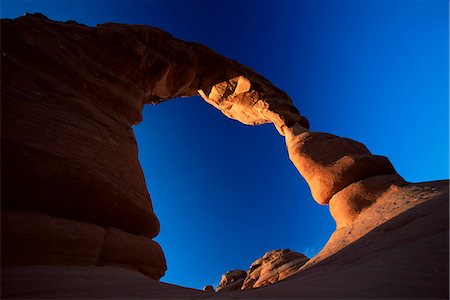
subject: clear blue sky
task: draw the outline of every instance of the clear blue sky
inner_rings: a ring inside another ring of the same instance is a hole
[[[413,182],[448,178],[449,156],[449,105],[448,0],[413,1],[278,1],[97,1],[2,0],[2,17],[17,17],[26,12],[41,12],[55,20],[75,20],[88,25],[109,22],[152,25],[163,29],[182,39],[199,42],[258,71],[290,95],[302,114],[309,118],[312,130],[327,132],[355,139],[366,144],[373,153],[388,156],[402,176]],[[269,250],[289,248],[311,256],[317,253],[326,242],[335,227],[327,209],[315,204],[304,181],[288,159],[283,140],[271,125],[248,127],[227,118],[197,97],[172,100],[156,106],[147,106],[144,110],[144,121],[134,128],[138,141],[140,158],[156,213],[162,223],[161,232],[157,239],[166,254],[169,269],[163,281],[199,288],[207,284],[217,285],[221,275],[232,268],[247,269],[251,263]]]

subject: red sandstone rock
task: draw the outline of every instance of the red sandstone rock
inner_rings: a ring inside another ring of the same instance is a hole
[[[137,272],[119,267],[109,266],[100,267],[96,266],[24,266],[16,267],[2,268],[2,280],[1,299],[89,299],[172,299],[201,299],[211,296],[211,293],[161,282],[153,280]]]
[[[159,280],[164,274],[167,269],[164,256],[159,244],[146,237],[133,235],[117,229],[111,228],[107,228],[104,244],[99,263],[101,265],[113,265],[135,269],[148,276],[153,279]]]
[[[307,127],[307,120],[300,116],[289,97],[256,72],[216,53],[204,46],[179,40],[164,31],[146,26],[114,24],[104,24],[91,28],[75,22],[54,22],[40,14],[28,15],[14,20],[2,20],[1,50],[2,56],[1,95],[1,121],[2,209],[38,212],[56,217],[96,224],[102,227],[113,227],[135,235],[141,235],[151,238],[159,233],[159,224],[153,210],[137,155],[137,146],[131,126],[140,122],[143,105],[147,103],[155,104],[171,98],[201,94],[207,101],[222,110],[224,114],[247,124],[274,123],[277,129],[297,123]],[[132,265],[156,278],[161,275],[165,267],[165,261],[158,247],[143,238],[109,233],[118,231],[110,229],[108,233],[106,257],[114,263]],[[110,234],[127,243],[137,242],[129,250],[140,256],[145,250],[154,253],[153,257],[127,258],[124,249],[113,239],[108,238]],[[15,260],[18,264],[21,258],[17,256]],[[32,235],[33,226],[28,229]]]
[[[158,279],[162,277],[167,269],[163,253],[159,244],[144,236],[138,236],[113,228],[104,228],[94,224],[53,217],[39,213],[18,211],[9,211],[3,210],[1,216],[2,256],[2,267],[29,265],[114,265],[136,270],[153,279]]]
[[[92,224],[47,216],[39,213],[3,210],[1,214],[1,235],[2,239],[1,248],[1,263],[2,267],[10,266],[31,265],[97,265],[103,245],[105,230],[100,226]]]
[[[93,264],[98,253],[98,235],[103,232],[100,226],[116,227],[133,235],[114,229],[108,230],[106,247],[102,248],[102,262],[137,268],[155,278],[166,264],[157,246],[138,235],[155,237],[159,230],[137,157],[137,149],[131,126],[140,121],[144,103],[158,103],[171,98],[199,94],[226,115],[247,124],[274,123],[280,134],[285,135],[290,158],[310,185],[314,198],[320,203],[329,203],[339,227],[322,252],[302,267],[298,276],[274,286],[266,295],[265,288],[233,296],[261,298],[270,295],[277,297],[388,297],[448,297],[448,257],[448,193],[430,190],[421,192],[413,191],[414,185],[402,187],[403,182],[386,158],[373,155],[360,143],[326,134],[307,132],[308,122],[298,112],[287,95],[257,73],[198,44],[183,42],[160,30],[145,26],[105,24],[92,28],[72,22],[54,22],[38,14],[11,20],[2,20],[1,109],[2,210],[15,210],[41,212],[59,218],[45,217],[39,226],[29,226],[27,220],[15,227],[8,226],[22,222],[20,215],[7,215],[4,235],[11,243],[5,246],[5,265],[50,264]],[[123,243],[130,243],[132,252],[139,255],[149,250],[155,257],[126,258]],[[16,281],[8,286],[9,290],[25,290],[27,286]],[[47,282],[57,282],[59,278],[49,275]],[[98,225],[80,225],[79,221],[90,222]],[[74,235],[60,235],[66,229]],[[22,233],[29,238],[23,245]],[[62,244],[58,250],[48,246]],[[57,293],[51,292],[52,297],[60,298]]]
[[[407,184],[406,183],[403,178],[398,175],[383,175],[366,178],[350,185],[333,195],[329,203],[330,212],[336,222],[337,229],[338,228],[350,225],[359,214],[362,213],[362,210],[371,205],[386,193],[397,190],[399,186]]]
[[[319,204],[327,204],[333,195],[337,192],[351,184],[358,181],[372,176],[390,174],[396,174],[395,170],[387,158],[379,156],[375,156],[370,153],[364,145],[352,140],[335,136],[330,134],[314,132],[303,132],[297,135],[287,137],[286,141],[288,148],[289,156],[301,174],[308,183],[314,198]]]
[[[228,291],[233,290],[257,288],[269,285],[284,279],[297,272],[309,259],[302,254],[286,249],[284,250],[273,250],[268,252],[261,258],[252,263],[248,271],[238,270],[229,271],[222,276],[220,283],[216,290],[219,291]]]
[[[275,250],[268,252],[261,258],[257,260],[252,264],[247,272],[247,276],[242,286],[242,289],[256,288],[272,284],[286,278],[295,273],[309,260],[307,257],[300,253],[286,249],[284,250]]]
[[[219,82],[231,82],[235,106],[217,104],[224,113],[247,124],[275,122],[277,127],[297,122],[307,126],[307,120],[300,116],[289,97],[257,73],[198,44],[181,41],[158,29],[139,25],[105,24],[92,28],[73,22],[53,22],[38,13],[13,20],[2,20],[2,164],[3,208],[34,211],[119,228],[138,235],[157,236],[159,225],[153,211],[137,156],[137,146],[131,127],[140,121],[144,103],[158,103],[171,98],[199,94],[212,96],[211,91],[217,90]],[[208,98],[212,104],[226,100]],[[234,83],[233,78],[241,78]]]
[[[233,271],[229,271],[223,275],[222,276],[221,280],[218,287],[216,289],[217,292],[221,291],[240,290],[243,283],[247,275],[246,271],[240,270],[231,270]]]
[[[1,295],[2,299],[74,299],[203,299],[348,299],[357,297],[363,299],[447,299],[449,295],[448,286],[449,206],[448,181],[440,181],[406,185],[382,197],[369,207],[349,226],[337,230],[321,253],[312,259],[296,274],[275,284],[255,289],[213,294],[154,281],[136,272],[116,267],[93,267],[35,266],[2,268],[2,284]]]

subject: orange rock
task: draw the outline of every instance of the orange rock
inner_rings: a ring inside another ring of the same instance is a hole
[[[159,244],[144,236],[138,236],[113,228],[104,228],[94,224],[58,218],[34,212],[12,211],[3,210],[1,219],[2,243],[2,266],[39,265],[115,265],[137,270],[153,279],[158,279],[163,276],[166,269],[167,269],[163,253]]]
[[[363,209],[369,206],[377,200],[382,197],[384,193],[388,193],[392,189],[396,190],[400,186],[406,184],[403,178],[396,174],[394,175],[381,175],[367,178],[350,185],[333,195],[329,203],[330,212],[336,222],[337,229],[352,224],[355,218],[361,213]]]
[[[290,136],[286,141],[288,148],[289,156],[291,160],[308,183],[314,198],[319,204],[327,204],[333,195],[342,189],[355,182],[368,177],[387,174],[396,174],[395,170],[387,158],[379,156],[372,155],[363,144],[357,142],[349,139],[339,137],[325,133],[311,132],[306,131],[294,136]]]
[[[221,291],[240,290],[243,283],[247,275],[246,271],[240,270],[232,270],[222,275],[222,277],[218,287],[216,289],[217,292]]]
[[[307,257],[300,253],[286,249],[284,250],[273,250],[268,252],[261,258],[257,260],[252,264],[247,272],[247,276],[242,286],[242,289],[256,288],[272,284],[288,277],[295,273],[309,260]]]

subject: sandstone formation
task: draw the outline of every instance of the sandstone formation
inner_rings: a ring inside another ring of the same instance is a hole
[[[163,276],[166,269],[164,256],[159,245],[147,237],[134,235],[115,228],[106,228],[95,224],[60,218],[33,212],[2,210],[1,216],[2,228],[2,254],[1,259],[2,267],[34,265],[75,265],[120,266],[137,270],[153,279],[158,279]]]
[[[52,21],[40,14],[29,14],[14,20],[2,19],[1,24],[1,71],[1,149],[2,211],[14,216],[3,221],[2,230],[8,238],[8,251],[3,251],[2,259],[6,265],[55,264],[79,265],[84,264],[102,265],[111,263],[136,269],[155,278],[165,273],[165,261],[159,246],[150,239],[159,233],[159,223],[154,213],[137,155],[137,145],[131,126],[140,122],[144,103],[156,104],[171,98],[201,94],[226,114],[247,124],[274,122],[279,129],[284,123],[299,123],[307,127],[307,120],[300,116],[287,95],[257,73],[198,44],[181,41],[158,29],[146,26],[113,24],[103,24],[93,28],[71,21],[65,23]],[[41,226],[26,228],[27,237],[45,235],[48,242],[35,238],[28,241],[29,249],[22,251],[23,237],[14,224],[28,224],[27,213],[40,213]],[[64,238],[65,229],[73,227],[73,235]],[[84,237],[84,228],[96,228]],[[132,249],[135,255],[125,256],[126,249]],[[58,248],[56,256],[51,255],[51,248]],[[28,255],[36,248],[36,255]],[[71,256],[77,248],[76,256]]]
[[[406,185],[379,199],[356,219],[352,226],[338,230],[324,249],[321,254],[312,259],[296,274],[275,284],[255,289],[214,293],[188,289],[154,281],[136,272],[117,267],[69,266],[27,266],[2,268],[2,299],[102,299],[301,299],[449,299],[448,287],[449,205],[449,181],[439,181]]]
[[[80,298],[162,298],[166,295],[195,298],[208,294],[213,297],[253,298],[378,297],[402,298],[448,297],[448,181],[418,185],[406,183],[386,157],[374,155],[363,145],[358,142],[328,134],[308,131],[309,123],[294,106],[289,96],[254,71],[199,44],[181,41],[158,29],[137,25],[103,24],[93,28],[71,21],[65,23],[52,21],[40,14],[27,15],[13,20],[1,20],[1,122],[2,298],[72,298],[80,293]],[[338,228],[323,250],[288,279],[271,286],[242,292],[230,291],[213,295],[158,283],[166,268],[163,253],[158,244],[151,240],[159,233],[159,224],[154,212],[137,157],[137,147],[131,126],[140,122],[144,104],[156,104],[171,98],[198,95],[229,117],[250,125],[272,122],[285,139],[290,159],[309,184],[314,199],[321,204],[328,204]],[[99,279],[105,286],[93,285]]]
[[[218,287],[216,289],[217,292],[222,291],[236,290],[240,290],[245,279],[246,279],[247,273],[243,270],[231,270],[224,274],[222,277]]]
[[[301,253],[295,252],[288,249],[282,250],[273,250],[265,253],[263,257],[253,262],[247,271],[241,270],[235,270],[225,273],[222,277],[219,285],[215,291],[224,291],[257,288],[269,285],[284,279],[298,272],[300,269],[309,259]]]
[[[297,273],[300,268],[309,260],[307,257],[300,253],[286,249],[284,250],[273,250],[268,252],[261,258],[252,263],[252,264],[247,272],[247,276],[241,288],[242,289],[257,288],[272,284],[288,277],[293,274]]]
[[[91,300],[96,299],[198,299],[210,297],[212,293],[173,285],[153,280],[144,275],[134,271],[118,267],[108,266],[100,267],[92,266],[17,266],[4,269],[2,273],[2,299],[87,299]]]

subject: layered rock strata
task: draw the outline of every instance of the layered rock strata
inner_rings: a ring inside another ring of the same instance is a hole
[[[1,51],[1,148],[2,214],[2,235],[9,241],[2,244],[2,262],[3,266],[40,265],[117,265],[138,270],[157,280],[165,271],[164,257],[158,245],[151,240],[159,231],[159,224],[154,212],[137,157],[137,147],[131,126],[140,122],[143,104],[156,104],[174,97],[199,95],[226,115],[243,123],[253,125],[271,122],[286,140],[289,156],[310,187],[314,198],[319,204],[328,204],[340,232],[352,227],[361,214],[405,184],[387,158],[371,154],[367,148],[358,142],[324,133],[310,132],[307,119],[301,115],[287,95],[254,71],[199,44],[181,41],[160,30],[146,26],[113,24],[102,24],[93,28],[71,21],[65,23],[52,21],[38,13],[11,20],[2,20]],[[31,226],[29,219],[39,219],[40,226]],[[131,248],[135,255],[126,255]]]
[[[215,291],[214,287],[211,285],[207,285],[203,287],[203,291],[207,292],[214,293]]]
[[[33,212],[2,210],[1,216],[2,228],[2,267],[37,265],[75,265],[118,266],[136,270],[153,279],[158,279],[163,276],[166,269],[166,265],[163,253],[158,243],[145,236],[139,236],[111,227],[103,227],[96,224],[55,217]]]
[[[336,230],[322,251],[306,263],[298,272],[287,279],[266,287],[238,292],[217,293],[212,299],[355,299],[449,299],[449,180],[408,184],[391,190],[361,212],[351,225]]]
[[[300,269],[309,259],[301,253],[295,252],[288,249],[282,250],[273,250],[266,253],[260,258],[253,262],[247,271],[241,270],[233,270],[226,273],[222,277],[220,283],[216,290],[217,292],[222,291],[241,290],[261,287],[270,285],[286,278],[298,272]]]
[[[247,276],[247,272],[243,270],[232,270],[222,275],[221,280],[218,287],[216,289],[217,292],[221,291],[240,290]]]
[[[135,248],[136,254],[149,248],[153,249],[153,279],[162,275],[165,269],[163,254],[151,239],[159,233],[159,223],[154,213],[137,155],[137,145],[131,126],[140,122],[143,104],[156,104],[171,98],[201,94],[210,103],[221,109],[225,114],[247,124],[274,122],[279,130],[284,123],[299,123],[308,128],[307,120],[299,115],[290,98],[266,79],[243,65],[224,57],[201,45],[182,41],[159,29],[138,25],[102,24],[93,28],[71,21],[65,23],[52,21],[40,14],[27,15],[14,20],[2,19],[1,24],[1,73],[1,119],[2,211],[15,217],[5,219],[1,228],[8,240],[8,249],[2,257],[4,265],[53,264],[101,264],[103,259],[116,264],[139,269],[145,259],[145,269],[151,270],[150,260],[135,256],[125,257],[121,255],[127,247]],[[26,242],[29,248],[27,253],[17,250],[25,243],[20,230],[13,229],[18,223],[28,224],[27,213],[41,213],[42,226],[26,228],[27,235],[45,235],[54,245],[35,238]],[[92,246],[91,253],[71,254],[82,245]],[[96,228],[91,235],[82,236],[82,226]],[[65,226],[74,228],[71,238],[64,240]],[[52,247],[58,247],[58,257],[51,256]],[[42,256],[28,255],[33,249]],[[56,222],[54,218],[66,220],[68,224]],[[127,239],[118,232],[130,235]],[[99,251],[103,254],[97,258]]]
[[[247,275],[241,288],[242,289],[256,288],[266,286],[275,283],[288,277],[298,272],[301,267],[310,259],[303,254],[287,249],[282,250],[273,250],[265,253],[263,257],[253,262],[248,271],[247,270]]]
[[[24,266],[3,268],[1,278],[2,284],[1,299],[203,299],[334,299],[449,299],[449,254],[449,204],[449,181],[439,181],[405,185],[383,196],[361,213],[351,226],[338,229],[322,252],[307,263],[301,271],[278,283],[260,288],[213,293],[189,289],[154,281],[143,275],[133,271],[111,266],[102,267],[88,266]]]

